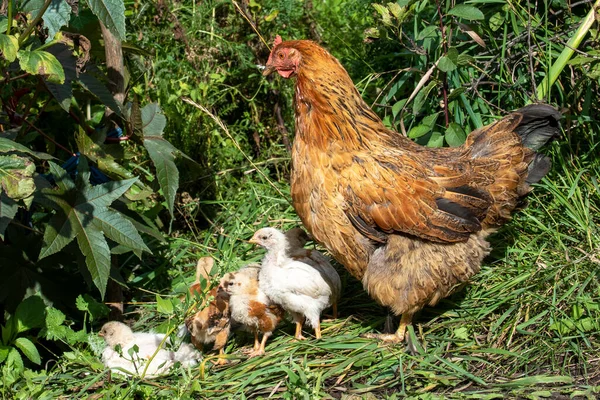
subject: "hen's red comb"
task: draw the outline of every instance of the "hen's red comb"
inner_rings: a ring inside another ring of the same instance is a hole
[[[280,35],[277,35],[274,41],[274,45],[273,46],[275,47],[283,42],[283,41]]]

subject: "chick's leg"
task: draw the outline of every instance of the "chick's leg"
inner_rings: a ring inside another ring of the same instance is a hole
[[[265,354],[265,348],[267,340],[270,335],[271,334],[265,333],[263,336],[259,346],[258,349],[248,354],[249,357],[261,356]]]
[[[300,314],[293,313],[295,314],[292,314],[293,319],[296,325],[295,335],[295,339],[299,340],[303,340],[307,339],[302,335],[302,328],[305,317]]]
[[[320,320],[317,320],[315,327],[315,335],[316,339],[321,339],[321,333]]]

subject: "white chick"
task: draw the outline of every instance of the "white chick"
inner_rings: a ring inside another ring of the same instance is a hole
[[[139,332],[135,333],[125,324],[113,320],[103,325],[99,334],[105,341],[107,345],[102,354],[102,360],[105,366],[117,373],[126,374],[141,375],[146,368],[145,378],[154,378],[168,373],[170,369],[176,362],[180,362],[183,366],[196,366],[199,355],[191,345],[184,342],[176,352],[159,347],[166,335],[162,334]],[[128,353],[134,346],[138,348],[137,352]],[[156,351],[156,354],[146,367],[146,364]],[[116,347],[120,345],[120,351],[117,351]],[[164,343],[169,343],[168,338]]]
[[[310,265],[319,271],[332,289],[332,300],[333,318],[337,320],[338,314],[337,307],[341,292],[341,280],[339,274],[324,255],[316,249],[305,249],[304,246],[310,239],[309,235],[301,228],[297,227],[289,230],[285,233],[288,244],[287,255],[291,258],[297,261],[303,262]]]
[[[306,263],[294,260],[287,255],[288,242],[285,235],[280,231],[274,228],[262,228],[255,233],[250,241],[267,249],[267,253],[263,259],[259,274],[259,286],[273,302],[280,305],[291,314],[296,326],[295,338],[304,339],[302,335],[302,326],[304,321],[314,328],[316,338],[321,339],[320,318],[321,312],[332,304],[333,291],[331,287],[318,270]]]
[[[248,266],[235,272],[229,273],[224,276],[221,283],[230,296],[229,300],[231,320],[238,323],[245,329],[254,333],[254,345],[253,349],[249,354],[250,357],[264,355],[266,342],[275,328],[284,316],[285,312],[279,305],[273,304],[264,292],[260,289],[258,280],[259,266]],[[258,338],[259,332],[263,334],[262,340],[259,342]]]

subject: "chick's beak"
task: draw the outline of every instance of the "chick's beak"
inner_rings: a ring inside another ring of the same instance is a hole
[[[271,74],[275,69],[275,67],[274,66],[267,63],[266,67],[265,68],[262,73],[263,76],[267,76]]]
[[[249,243],[256,244],[256,245],[260,243],[259,242],[258,239],[253,236],[249,241]]]
[[[106,336],[105,335],[102,331],[98,333],[98,336],[102,337]]]

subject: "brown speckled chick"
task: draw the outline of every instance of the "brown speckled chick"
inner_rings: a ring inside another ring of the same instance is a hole
[[[191,336],[191,340],[195,347],[202,351],[205,344],[214,342],[213,350],[218,351],[220,356],[224,355],[224,350],[230,331],[230,325],[229,294],[220,286],[212,288],[204,298],[213,300],[198,305],[197,311],[185,320],[185,324]],[[191,296],[198,296],[201,300],[203,296],[199,278],[204,277],[210,288],[211,282],[211,277],[210,272],[215,261],[210,257],[203,257],[197,263],[196,281],[189,289]],[[216,364],[226,364],[227,360],[220,357]]]
[[[249,354],[250,357],[264,355],[266,342],[275,328],[282,319],[285,313],[281,307],[272,303],[263,291],[259,289],[258,279],[259,267],[250,265],[235,272],[226,274],[223,279],[221,285],[225,287],[230,297],[230,305],[231,319],[240,324],[246,329],[254,333],[255,339],[253,349]],[[258,338],[259,332],[263,334],[262,339],[260,343]]]

